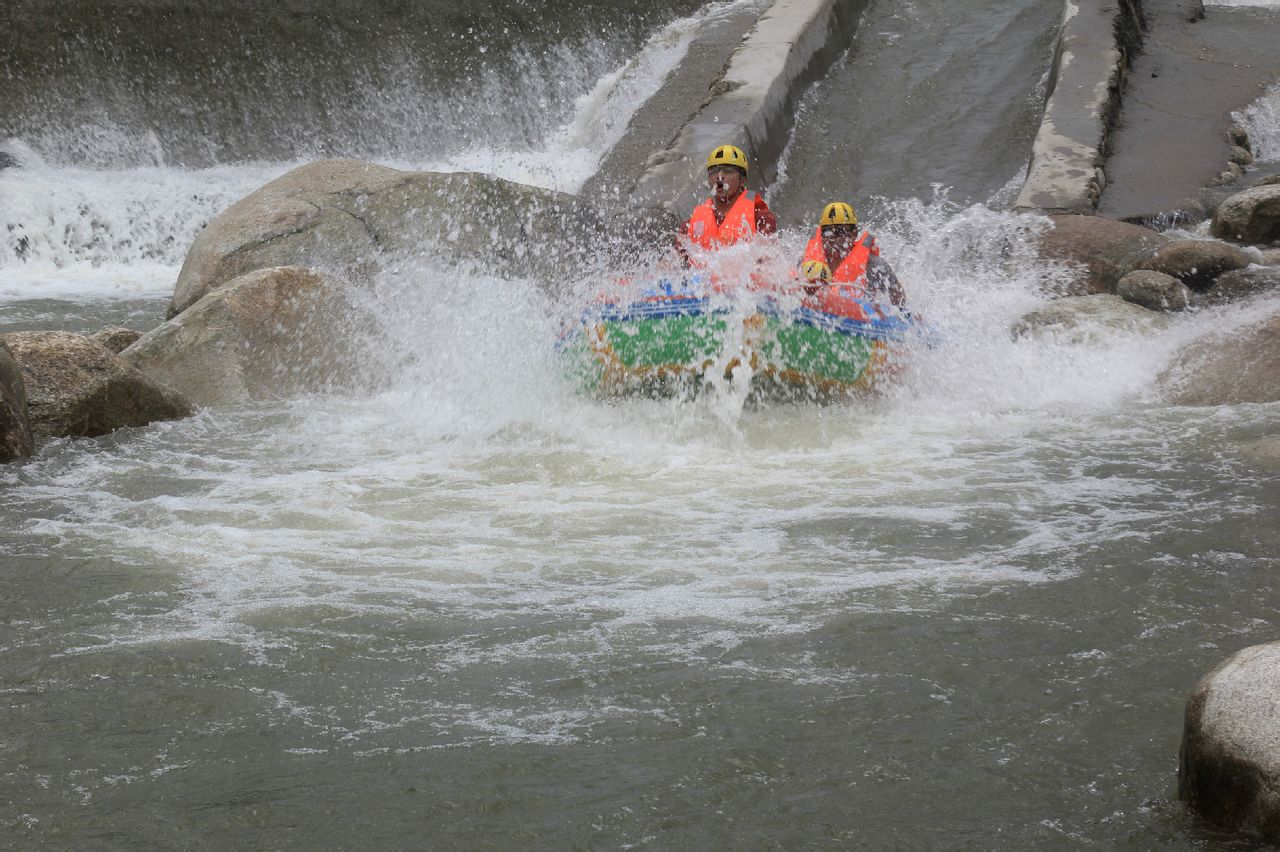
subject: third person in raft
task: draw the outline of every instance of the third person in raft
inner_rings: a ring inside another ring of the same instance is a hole
[[[891,267],[880,256],[880,251],[871,233],[864,230],[859,234],[857,216],[852,206],[843,202],[833,202],[823,207],[816,232],[807,245],[802,261],[802,272],[810,285],[830,284],[852,286],[871,298],[887,296],[892,305],[900,309],[906,309],[906,295]]]
[[[681,255],[689,262],[687,247],[695,246],[710,251],[750,239],[756,235],[774,235],[777,231],[777,219],[760,194],[747,190],[748,162],[743,150],[731,145],[721,145],[711,152],[706,161],[707,182],[712,195],[695,208],[685,226],[681,239],[677,241]]]

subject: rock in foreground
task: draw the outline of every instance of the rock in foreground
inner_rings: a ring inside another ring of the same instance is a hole
[[[1063,298],[1026,315],[1012,327],[1013,337],[1051,338],[1068,343],[1089,343],[1105,339],[1114,332],[1135,333],[1146,333],[1166,326],[1169,320],[1163,315],[1130,303],[1115,295],[1100,294]]]
[[[330,270],[351,281],[368,277],[387,254],[418,254],[473,262],[492,274],[561,276],[585,256],[580,248],[590,242],[576,237],[601,230],[595,210],[572,195],[522,185],[486,175],[462,173],[405,172],[357,160],[325,160],[301,166],[252,193],[213,219],[194,241],[181,270],[168,316],[176,316],[214,289],[248,272],[268,267],[297,266]]]
[[[1215,405],[1249,403],[1266,403],[1280,401],[1280,314],[1274,314],[1262,323],[1235,331],[1228,335],[1212,334],[1181,351],[1159,379],[1170,402],[1182,405]]]
[[[352,385],[361,333],[344,284],[303,267],[279,267],[253,271],[220,287],[176,317],[149,332],[122,353],[121,357],[142,371],[175,388],[201,406],[280,397],[307,392],[328,392]]]
[[[1236,653],[1200,680],[1187,701],[1180,758],[1179,797],[1202,816],[1221,827],[1273,841],[1280,841],[1280,641],[1246,648]]]
[[[1244,268],[1250,265],[1252,259],[1240,249],[1222,242],[1207,240],[1177,240],[1159,248],[1149,257],[1139,263],[1137,269],[1160,272],[1176,278],[1194,290],[1204,290],[1212,286],[1215,279],[1222,273]]]
[[[1240,300],[1266,293],[1280,293],[1280,268],[1261,266],[1251,266],[1246,268],[1230,271],[1217,278],[1212,287],[1200,298],[1201,304],[1212,305],[1221,304]]]
[[[82,335],[61,331],[12,332],[3,338],[20,366],[25,386],[32,433],[38,438],[99,436],[122,427],[141,426],[154,421],[183,418],[193,413],[192,405],[176,392],[138,371],[101,345]]]
[[[1092,216],[1074,215],[1050,216],[1055,226],[1038,236],[1041,257],[1066,263],[1081,270],[1080,290],[1072,295],[1111,293],[1121,278],[1135,269],[1158,249],[1171,242],[1168,238],[1142,226]]]
[[[1211,232],[1215,237],[1253,245],[1265,245],[1280,241],[1280,184],[1255,186],[1228,198],[1215,211],[1211,224]]]
[[[1126,301],[1156,311],[1181,311],[1187,308],[1189,301],[1189,291],[1185,284],[1173,276],[1164,273],[1148,270],[1137,270],[1122,277],[1116,286],[1116,294]]]
[[[0,463],[30,456],[34,451],[34,439],[28,418],[25,387],[20,367],[4,342],[0,339]]]

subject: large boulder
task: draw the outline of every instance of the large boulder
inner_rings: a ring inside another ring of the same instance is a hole
[[[1259,262],[1263,265],[1274,266],[1280,266],[1280,248],[1275,249],[1268,249],[1260,251],[1260,258]]]
[[[1106,339],[1116,333],[1146,333],[1164,328],[1169,320],[1163,315],[1130,303],[1115,295],[1096,294],[1063,298],[1023,316],[1012,328],[1014,338],[1027,337],[1073,343],[1091,343]]]
[[[192,405],[175,391],[141,373],[104,347],[82,335],[61,331],[11,332],[3,337],[22,371],[32,432],[37,438],[98,436],[128,426],[140,426],[155,421],[183,418],[193,413]]]
[[[1224,828],[1271,841],[1280,841],[1280,645],[1277,641],[1240,650],[1198,681],[1186,704],[1179,774],[1179,797],[1204,818]]]
[[[1268,403],[1280,400],[1280,312],[1260,323],[1236,330],[1229,334],[1211,334],[1180,351],[1159,379],[1170,402],[1182,405],[1216,405],[1246,403]]]
[[[1216,280],[1211,288],[1199,298],[1200,303],[1210,305],[1227,303],[1266,293],[1280,293],[1280,267],[1252,266],[1225,273]]]
[[[329,392],[353,385],[366,330],[349,297],[349,289],[337,279],[301,267],[277,267],[253,271],[221,286],[176,317],[149,332],[122,353],[121,357],[138,369],[176,389],[201,406],[281,397],[308,392]]]
[[[1146,227],[1092,216],[1076,215],[1050,216],[1055,226],[1039,234],[1039,250],[1042,257],[1063,262],[1080,270],[1080,285],[1078,294],[1112,293],[1119,280],[1157,250],[1171,242],[1168,238]]]
[[[24,381],[20,368],[6,344],[0,339],[0,463],[30,456],[34,451],[34,439],[29,420]]]
[[[471,261],[498,275],[561,276],[586,258],[592,241],[582,238],[603,229],[592,207],[570,195],[522,185],[486,175],[463,173],[406,172],[356,160],[325,160],[301,166],[260,188],[216,217],[196,237],[179,274],[168,316],[178,315],[216,287],[256,269],[283,266],[301,266],[331,271],[348,280],[366,280],[388,255],[413,254],[441,257],[448,262]]]
[[[1221,273],[1250,266],[1251,258],[1240,249],[1222,242],[1207,240],[1177,240],[1160,247],[1137,265],[1136,269],[1156,271],[1175,277],[1194,290],[1204,290],[1209,288]]]
[[[1145,270],[1137,270],[1127,274],[1121,278],[1116,287],[1116,294],[1126,301],[1151,310],[1164,311],[1181,311],[1187,308],[1189,301],[1189,292],[1187,286],[1178,279],[1170,275],[1155,271]]]
[[[1264,245],[1280,241],[1280,183],[1256,186],[1231,196],[1222,202],[1214,213],[1211,224],[1211,233],[1216,237],[1246,244]]]

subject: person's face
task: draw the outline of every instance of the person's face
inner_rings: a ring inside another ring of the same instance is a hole
[[[852,225],[823,225],[822,230],[822,240],[824,251],[831,253],[838,253],[847,254],[853,244],[856,234],[856,227]]]
[[[736,196],[745,186],[745,177],[738,167],[723,165],[710,167],[707,171],[708,184],[716,200],[720,202],[724,202]]]

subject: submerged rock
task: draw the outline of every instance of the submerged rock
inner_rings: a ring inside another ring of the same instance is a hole
[[[1280,401],[1280,312],[1260,323],[1224,334],[1211,334],[1182,350],[1158,379],[1170,402],[1181,405],[1216,405],[1246,403],[1267,403]]]
[[[1128,302],[1156,311],[1181,311],[1187,308],[1189,301],[1189,289],[1180,280],[1170,275],[1150,270],[1139,270],[1126,274],[1117,284],[1116,295]]]
[[[1177,240],[1158,248],[1153,254],[1140,262],[1135,269],[1156,271],[1175,277],[1191,288],[1197,290],[1207,290],[1221,273],[1250,266],[1252,260],[1240,249],[1222,242],[1206,240]]]
[[[1218,278],[1213,285],[1200,299],[1201,304],[1214,305],[1236,301],[1265,293],[1280,293],[1280,268],[1263,266],[1252,266],[1228,272]]]
[[[1202,678],[1196,685],[1186,704],[1179,774],[1179,797],[1206,819],[1222,827],[1272,841],[1280,841],[1280,725],[1277,714],[1280,707],[1280,641],[1242,649]]]
[[[1130,303],[1115,295],[1097,294],[1063,298],[1024,316],[1012,327],[1013,337],[1052,338],[1061,341],[1075,343],[1087,343],[1099,341],[1116,332],[1145,333],[1165,327],[1169,320],[1163,315]]]
[[[301,267],[278,267],[253,271],[223,285],[180,314],[143,336],[120,355],[130,364],[202,405],[281,397],[306,392],[324,392],[347,388],[354,383],[362,339],[360,324],[348,298],[347,286],[335,279]]]
[[[90,339],[102,345],[109,350],[118,354],[142,336],[144,332],[120,327],[111,327],[89,335]]]
[[[1216,237],[1246,244],[1265,245],[1280,241],[1280,184],[1260,184],[1229,197],[1221,203],[1215,212],[1211,224],[1211,233]]]
[[[21,368],[26,390],[29,417],[33,434],[37,437],[88,437],[106,434],[118,428],[189,416],[193,411],[192,405],[175,391],[141,373],[101,345],[82,335],[61,331],[11,332],[3,337]]]
[[[22,372],[6,344],[0,339],[0,462],[6,462],[30,456],[34,451],[34,439],[28,417],[28,409]]]
[[[1112,292],[1121,278],[1138,267],[1141,262],[1170,242],[1169,238],[1142,226],[1085,215],[1061,215],[1051,217],[1055,226],[1039,235],[1040,255],[1047,259],[1062,261],[1081,270],[1080,292],[1075,295],[1084,293],[1099,294]]]
[[[281,266],[301,266],[332,271],[349,280],[366,280],[387,254],[422,254],[452,261],[469,260],[492,274],[561,276],[587,256],[581,235],[600,232],[602,226],[593,208],[571,195],[522,185],[486,175],[463,173],[406,172],[356,160],[327,160],[301,166],[257,190],[220,214],[196,237],[181,270],[168,316],[176,316],[215,288],[253,270]]]

